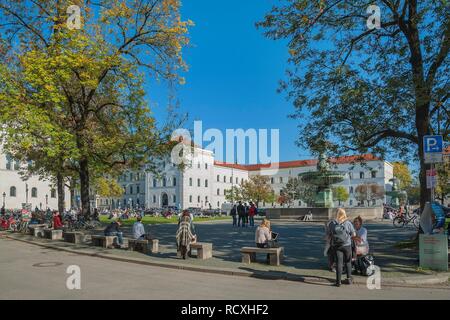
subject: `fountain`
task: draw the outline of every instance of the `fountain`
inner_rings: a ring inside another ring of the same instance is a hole
[[[334,206],[333,195],[331,185],[338,183],[343,181],[345,173],[337,171],[331,171],[330,166],[328,162],[324,152],[320,152],[319,159],[317,166],[317,171],[311,172],[307,172],[299,174],[300,179],[305,183],[316,187],[317,191],[314,203],[316,207],[331,208]]]
[[[387,190],[386,195],[392,198],[391,199],[390,205],[394,208],[399,208],[400,204],[400,200],[405,200],[407,199],[407,195],[406,191],[399,190],[399,181],[397,178],[393,178],[388,181],[392,182],[392,190],[388,192]]]

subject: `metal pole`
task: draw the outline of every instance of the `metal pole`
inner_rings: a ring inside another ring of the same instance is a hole
[[[434,175],[434,163],[432,163],[431,166],[431,178],[430,176],[431,184],[431,199],[430,203],[433,203],[434,199],[434,178],[435,180]]]

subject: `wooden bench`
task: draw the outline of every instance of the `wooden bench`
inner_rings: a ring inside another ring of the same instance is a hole
[[[30,230],[30,234],[34,235],[36,237],[44,237],[44,229],[48,228],[48,225],[44,224],[31,224],[33,225],[29,225],[28,228]]]
[[[141,252],[145,254],[152,253],[158,253],[159,249],[159,240],[155,239],[149,240],[144,240],[128,239],[128,249],[131,251],[136,251]]]
[[[44,229],[44,237],[51,240],[59,240],[63,239],[63,232],[62,230],[48,229]]]
[[[79,244],[84,242],[84,233],[80,232],[64,232],[63,235],[64,241],[76,244]]]
[[[191,254],[193,249],[197,251],[197,259],[205,260],[211,258],[212,258],[212,243],[194,242],[196,243],[191,243],[190,248],[189,256],[193,255]]]
[[[284,252],[284,248],[283,247],[275,248],[264,248],[248,247],[244,247],[239,251],[241,251],[242,257],[242,263],[249,264],[256,261],[256,253],[269,254],[269,264],[275,266],[279,266],[281,263],[283,256]]]
[[[93,245],[105,248],[113,248],[114,246],[114,239],[118,237],[116,236],[108,236],[92,235],[91,237]]]

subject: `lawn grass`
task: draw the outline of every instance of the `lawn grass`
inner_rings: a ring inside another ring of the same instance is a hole
[[[160,217],[146,216],[142,218],[142,223],[145,225],[163,224],[178,223],[178,218],[179,217],[175,216],[169,219],[168,218]],[[195,223],[201,222],[208,221],[227,220],[232,218],[225,216],[218,216],[216,217],[212,217],[204,218],[196,217],[194,220]],[[122,220],[123,224],[126,226],[132,225],[136,222],[136,218],[132,218],[127,220]],[[113,220],[108,219],[108,216],[100,216],[100,221],[103,223],[108,223],[112,221]]]

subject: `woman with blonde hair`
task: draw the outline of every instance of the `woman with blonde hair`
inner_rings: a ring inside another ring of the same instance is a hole
[[[335,253],[335,260],[337,265],[336,276],[336,286],[340,287],[344,262],[346,266],[347,284],[352,284],[353,280],[351,276],[352,267],[351,263],[352,255],[352,237],[355,237],[356,233],[353,224],[348,220],[347,215],[344,209],[338,208],[336,211],[336,215],[335,220],[330,223],[329,234],[331,240],[331,244]]]
[[[255,234],[255,242],[257,247],[260,248],[268,248],[269,244],[272,239],[272,237],[270,225],[270,221],[267,219],[263,219],[263,220],[260,225],[260,226],[257,227]],[[269,253],[267,256],[267,261],[269,261],[270,257]]]

